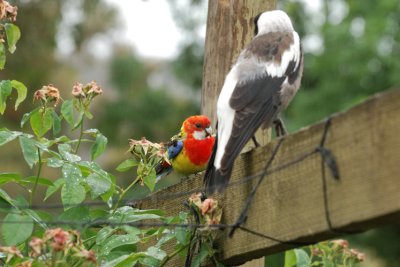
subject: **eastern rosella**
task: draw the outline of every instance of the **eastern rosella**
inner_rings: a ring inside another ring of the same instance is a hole
[[[255,18],[255,36],[239,56],[235,64],[227,75],[217,103],[217,114],[218,122],[217,141],[204,178],[206,192],[211,193],[216,190],[223,191],[229,182],[235,159],[249,140],[254,137],[256,130],[262,125],[267,128],[277,121],[279,112],[288,106],[300,86],[303,67],[303,53],[299,36],[294,30],[290,19],[284,11],[275,10],[262,13]]]
[[[207,116],[201,115],[195,115],[197,116],[192,116],[186,119],[183,123],[179,134],[171,138],[170,142],[167,145],[167,149],[169,164],[167,161],[163,161],[156,167],[156,171],[158,179],[168,174],[173,170],[179,173],[186,175],[193,174],[205,170],[211,154],[215,139],[212,135],[211,123]]]

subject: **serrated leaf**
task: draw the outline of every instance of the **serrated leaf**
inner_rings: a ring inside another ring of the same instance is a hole
[[[20,135],[22,136],[19,136],[20,145],[23,153],[24,158],[28,165],[29,165],[31,169],[33,165],[37,163],[39,159],[38,154],[38,149],[37,149],[35,141],[29,138],[24,135]]]
[[[108,255],[106,254],[108,254],[114,249],[121,246],[135,244],[139,242],[140,240],[140,238],[136,235],[114,235],[107,239],[107,240],[104,245],[102,252],[102,254]]]
[[[72,100],[68,100],[64,101],[61,107],[61,113],[63,116],[63,117],[71,127],[72,126],[74,125],[74,117],[73,108],[73,104]]]
[[[124,172],[138,165],[140,163],[137,160],[133,159],[127,159],[117,166],[116,170],[120,172]]]
[[[64,159],[70,162],[76,162],[81,160],[81,158],[79,156],[72,153],[72,149],[70,145],[68,144],[59,144],[58,147],[58,149],[60,153]]]
[[[148,175],[143,178],[143,181],[145,184],[150,190],[151,191],[153,191],[156,183],[156,173],[153,167]]]
[[[167,255],[166,252],[157,247],[152,246],[147,249],[146,254],[147,255],[161,261]]]
[[[53,135],[58,135],[60,133],[61,129],[61,120],[56,111],[53,109],[52,115],[53,123]]]
[[[91,159],[94,160],[103,153],[106,147],[108,140],[105,136],[100,133],[96,135],[96,139],[95,142],[91,148]]]
[[[64,210],[67,210],[81,203],[85,200],[86,194],[85,188],[81,185],[77,184],[72,187],[73,186],[67,186],[67,184],[62,185],[61,194],[61,199],[64,206]]]
[[[10,131],[6,129],[2,129],[4,130],[0,130],[0,146],[5,144],[13,140],[23,134],[20,132],[14,131]]]
[[[20,38],[21,37],[21,33],[19,27],[11,23],[7,23],[4,25],[7,38],[8,49],[10,53],[14,53],[14,52],[16,48],[16,44]]]
[[[89,186],[91,190],[91,193],[92,199],[95,199],[109,190],[111,186],[111,182],[110,179],[107,179],[106,176],[101,176],[95,173],[91,173],[87,178],[86,181]]]
[[[34,225],[33,219],[29,216],[25,214],[16,213],[14,210],[12,213],[7,214],[3,221],[2,228],[2,236],[5,244],[8,246],[16,245],[21,243],[28,239],[31,235],[33,231]]]
[[[56,157],[51,157],[53,158],[48,158],[47,161],[47,166],[53,168],[58,168],[63,166],[64,165],[64,161]]]
[[[294,249],[294,252],[296,256],[296,260],[297,262],[296,267],[308,267],[311,262],[311,260],[309,256],[304,250],[300,249]]]
[[[33,131],[37,137],[41,137],[45,134],[52,128],[53,124],[53,120],[52,113],[53,113],[52,109],[47,108],[49,109],[40,109],[36,112],[31,115],[30,120],[30,124]]]
[[[76,207],[73,207],[65,211],[60,215],[58,219],[61,221],[74,222],[78,221],[79,222],[84,223],[90,220],[89,212],[89,208],[86,206],[80,206]]]
[[[4,114],[4,112],[6,108],[6,103],[7,99],[11,94],[12,89],[11,82],[8,80],[4,80],[0,81],[0,114]]]
[[[16,111],[19,105],[19,104],[25,100],[27,95],[27,88],[23,83],[16,80],[12,80],[11,83],[12,87],[16,89],[18,94],[18,96],[15,105],[15,109]]]
[[[114,229],[109,226],[106,226],[99,230],[96,236],[96,244],[100,245],[103,244],[106,239],[112,235],[115,231]]]
[[[65,184],[65,179],[63,178],[59,178],[61,179],[57,179],[54,183],[53,181],[53,186],[48,187],[44,200],[46,200],[58,190]]]
[[[21,121],[20,127],[22,128],[25,124],[30,118],[32,115],[33,114],[39,110],[41,108],[39,107],[36,108],[29,112],[24,114]]]

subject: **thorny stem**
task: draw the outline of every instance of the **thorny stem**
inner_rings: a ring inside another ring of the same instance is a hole
[[[182,251],[187,248],[190,244],[189,242],[187,245],[183,246],[177,250],[176,250],[169,255],[166,256],[160,264],[160,266],[158,267],[162,267],[166,265],[166,263]]]
[[[34,185],[32,191],[30,195],[30,205],[32,205],[33,199],[35,195],[38,183],[39,178],[41,174],[42,164],[41,155],[40,151],[41,152],[39,148],[37,148],[38,156],[38,170]]]
[[[122,189],[121,192],[121,193],[117,202],[113,210],[112,214],[114,214],[121,203],[122,200],[127,192],[139,181],[140,177],[139,175],[126,189]]]
[[[83,134],[83,125],[84,125],[83,121],[84,123],[83,119],[82,119],[80,127],[80,133],[77,145],[75,150],[75,154],[77,154],[79,148],[82,140]]]

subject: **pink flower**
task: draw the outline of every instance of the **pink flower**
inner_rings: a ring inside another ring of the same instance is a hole
[[[75,84],[72,89],[72,94],[73,96],[78,98],[81,97],[85,97],[85,95],[83,91],[83,84],[79,83],[75,83]]]
[[[45,242],[41,239],[36,237],[33,237],[29,243],[29,245],[32,249],[31,256],[33,257],[37,257],[41,255],[42,251],[42,247],[44,243]]]

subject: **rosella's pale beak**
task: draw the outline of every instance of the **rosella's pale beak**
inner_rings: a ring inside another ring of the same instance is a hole
[[[212,136],[212,128],[211,127],[207,127],[205,130],[206,134],[206,137],[211,136]]]

